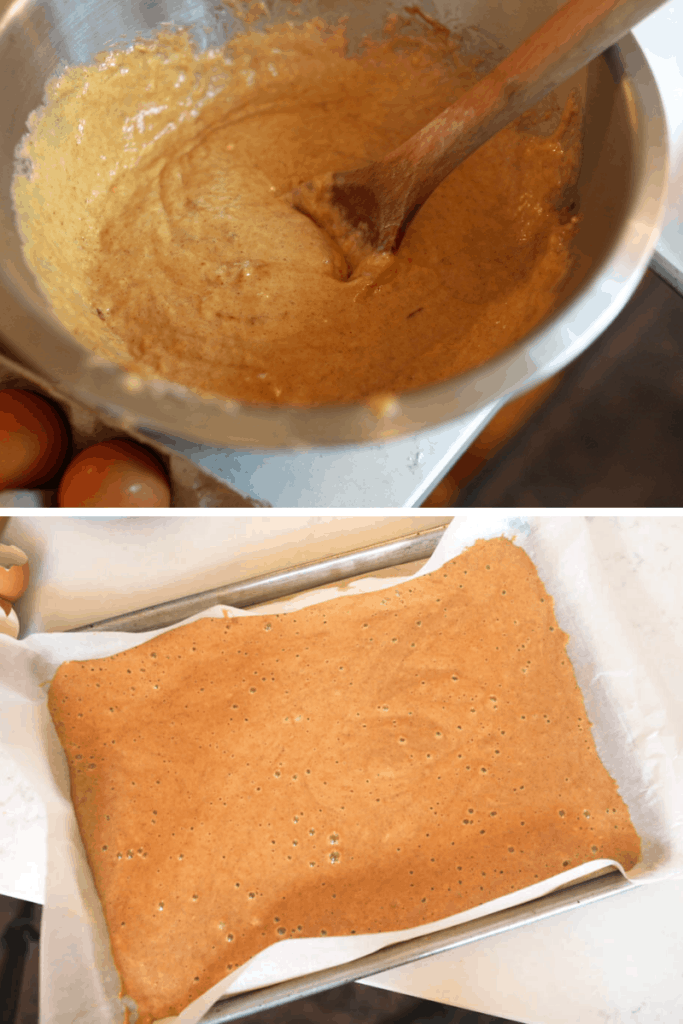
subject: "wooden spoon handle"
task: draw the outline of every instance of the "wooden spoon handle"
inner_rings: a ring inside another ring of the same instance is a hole
[[[662,0],[568,0],[563,7],[459,100],[446,109],[406,142],[378,162],[385,189],[391,190],[391,178],[396,174],[397,192],[400,178],[410,177],[412,182],[405,208],[407,213],[425,200],[447,175],[470,154],[510,122],[531,108],[551,90],[566,80],[624,35],[628,30],[661,5]]]

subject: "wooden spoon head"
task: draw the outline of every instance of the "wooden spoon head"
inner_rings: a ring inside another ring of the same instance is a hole
[[[375,186],[367,167],[355,171],[336,173],[330,172],[303,184],[291,194],[292,205],[311,219],[338,245],[348,268],[346,279],[355,278],[376,269],[378,263],[384,264],[397,244],[397,227],[386,226],[381,194]]]

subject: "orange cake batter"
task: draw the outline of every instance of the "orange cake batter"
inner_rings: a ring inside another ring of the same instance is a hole
[[[141,1024],[175,1013],[262,949],[285,938],[393,931],[439,920],[594,859],[611,857],[630,870],[640,856],[640,842],[615,784],[598,758],[584,705],[549,598],[526,552],[505,539],[478,543],[435,573],[378,592],[334,599],[296,612],[196,621],[116,656],[61,665],[49,689],[49,708],[68,761],[75,811],[104,912],[123,990],[138,1003]]]
[[[353,401],[428,385],[473,368],[517,341],[550,312],[571,264],[570,244],[577,222],[567,211],[567,190],[576,179],[580,157],[578,101],[571,98],[563,114],[546,104],[542,117],[554,116],[555,131],[505,129],[452,173],[417,214],[396,257],[351,281],[340,279],[338,250],[318,227],[291,206],[290,190],[316,175],[360,166],[389,152],[452,102],[476,80],[477,70],[461,59],[457,37],[414,16],[395,20],[383,39],[348,57],[343,24],[333,30],[316,21],[239,35],[224,49],[195,53],[185,32],[168,33],[123,52],[105,53],[95,65],[69,69],[48,87],[45,107],[33,114],[21,150],[23,173],[14,177],[14,202],[25,253],[57,315],[80,342],[140,374],[165,378],[200,391],[262,404],[309,406]]]

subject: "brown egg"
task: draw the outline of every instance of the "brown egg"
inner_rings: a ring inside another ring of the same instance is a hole
[[[60,507],[113,507],[136,508],[151,507],[158,508],[170,506],[170,485],[160,463],[147,449],[132,441],[125,439],[115,439],[91,446],[76,456],[66,469],[59,488],[58,503]]]
[[[29,577],[29,565],[25,553],[15,546],[0,544],[0,599],[9,602],[14,602],[22,596],[28,587]]]
[[[59,469],[66,458],[68,445],[68,434],[65,421],[58,409],[45,399],[31,391],[10,388],[0,391],[0,490],[34,487],[47,482]]]

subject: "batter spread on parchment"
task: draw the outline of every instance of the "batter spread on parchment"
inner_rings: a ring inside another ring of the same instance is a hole
[[[638,860],[641,844],[615,784],[600,761],[552,602],[526,552],[503,538],[480,542],[431,574],[365,595],[344,596],[294,612],[196,621],[113,657],[62,664],[49,688],[49,708],[68,761],[75,812],[104,912],[123,989],[139,1004],[139,1024],[180,1012],[191,1001],[261,950],[282,939],[395,931],[442,919],[598,858],[616,859],[628,871]]]
[[[347,58],[343,24],[333,30],[316,21],[239,35],[224,49],[195,53],[186,32],[168,32],[128,50],[104,54],[96,65],[71,68],[48,86],[46,106],[32,116],[21,151],[31,171],[15,176],[14,199],[26,256],[57,314],[79,341],[141,374],[160,376],[197,390],[256,403],[306,405],[355,401],[377,393],[401,392],[443,380],[476,366],[521,338],[552,309],[558,285],[568,273],[575,222],[561,207],[566,189],[576,178],[580,154],[577,101],[572,98],[552,135],[506,128],[456,170],[419,211],[395,259],[369,278],[340,281],[330,240],[286,199],[290,189],[323,172],[350,169],[385,155],[458,97],[476,78],[476,70],[459,58],[457,38],[445,30],[417,24],[418,17],[395,19],[382,40]]]

